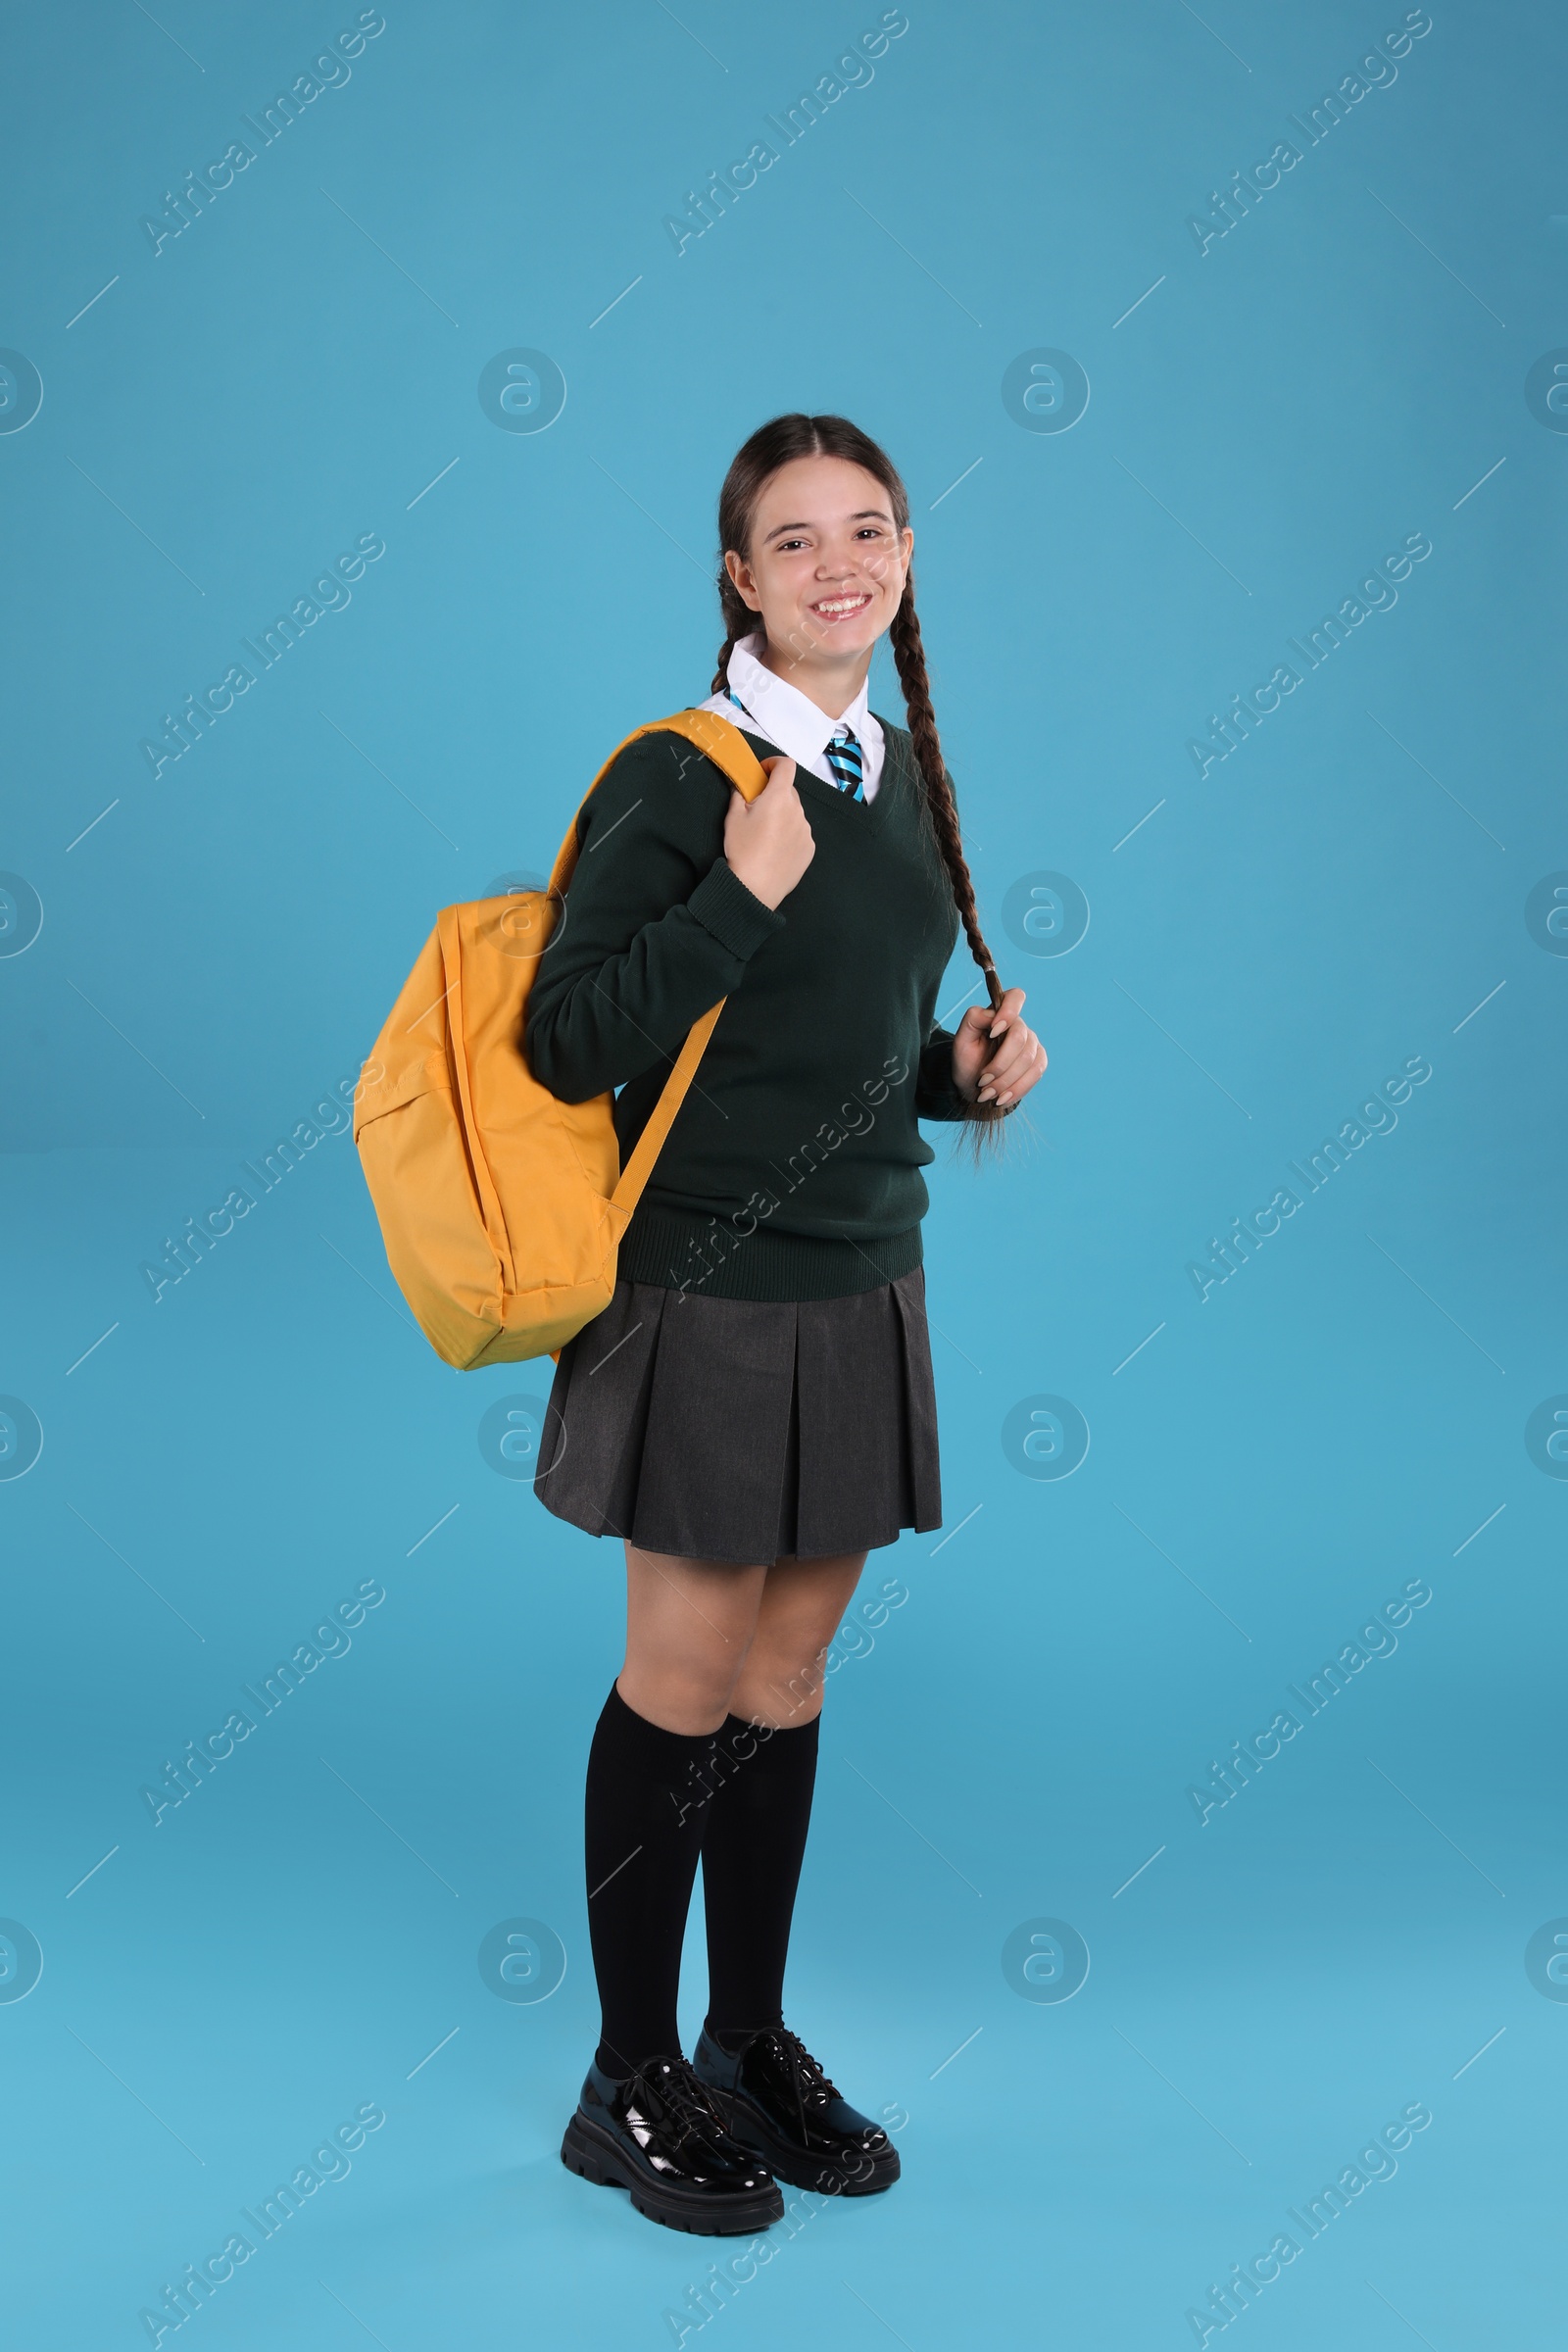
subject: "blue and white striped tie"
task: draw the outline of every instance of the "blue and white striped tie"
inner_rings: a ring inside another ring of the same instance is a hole
[[[826,747],[825,755],[837,787],[853,800],[864,803],[862,747],[852,728],[841,724]]]

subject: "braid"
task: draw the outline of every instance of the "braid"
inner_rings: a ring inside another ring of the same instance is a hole
[[[890,632],[890,640],[907,711],[912,747],[925,788],[926,803],[938,846],[952,885],[954,898],[971,952],[984,976],[993,1008],[1001,1005],[1003,993],[992,956],[980,927],[972,880],[962,849],[956,803],[941,750],[931,700],[911,577],[907,581]]]
[[[724,692],[727,684],[727,669],[730,657],[737,643],[755,631],[759,624],[758,616],[751,612],[729,578],[726,570],[721,565],[717,582],[725,637],[718,654],[716,670],[710,692],[714,695]]]
[[[1000,1008],[1004,993],[993,958],[981,929],[972,879],[963,852],[955,797],[941,749],[931,697],[910,572],[888,635],[906,708],[912,748],[924,786],[927,810],[970,951],[982,973],[992,1009]],[[1006,1116],[995,1102],[969,1104],[965,1121],[988,1125]]]
[[[730,628],[719,650],[714,676],[710,689],[710,695],[716,695],[725,691],[727,683],[727,673],[729,659],[740,637],[747,632]]]

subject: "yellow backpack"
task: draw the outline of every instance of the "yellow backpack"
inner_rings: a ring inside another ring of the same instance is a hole
[[[694,1024],[627,1165],[619,1170],[611,1093],[574,1105],[560,1101],[534,1079],[521,1050],[527,998],[577,859],[575,818],[557,858],[548,889],[445,907],[389,1015],[357,1088],[354,1132],[393,1275],[417,1322],[442,1359],[461,1369],[555,1353],[612,1298],[618,1246],[718,1017],[723,999]],[[750,802],[763,788],[766,775],[737,728],[714,713],[689,710],[633,731],[595,777],[590,794],[624,746],[652,732],[673,732],[702,752]]]

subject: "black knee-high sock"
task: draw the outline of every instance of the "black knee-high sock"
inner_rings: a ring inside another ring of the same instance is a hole
[[[770,1734],[731,1713],[718,1733],[713,1774],[718,1786],[706,1810],[702,1856],[710,1981],[707,2031],[722,2044],[735,2045],[757,2029],[782,2023],[782,1990],[792,1916],[808,1828],[817,1759],[820,1719]]]
[[[680,2055],[676,2009],[682,1942],[706,1814],[716,1734],[691,1737],[662,1728],[633,1711],[612,1685],[592,1739],[586,1783],[585,1846],[591,1948],[603,2011],[596,2062],[610,2074],[623,2078],[650,2057]]]

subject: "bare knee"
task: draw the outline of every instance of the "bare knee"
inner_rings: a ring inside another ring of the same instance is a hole
[[[695,1671],[687,1664],[641,1658],[629,1651],[615,1687],[627,1705],[649,1722],[693,1738],[719,1730],[729,1710],[730,1695],[741,1669],[723,1675]]]
[[[730,1692],[729,1707],[735,1714],[777,1730],[793,1728],[808,1722],[821,1711],[825,1681],[825,1659],[831,1638],[806,1653],[796,1646],[780,1648],[757,1643],[749,1653]]]
[[[628,1598],[626,1658],[616,1685],[626,1704],[650,1721],[689,1737],[714,1732],[722,1725],[755,1634],[766,1568],[737,1568],[641,1552],[627,1545]]]
[[[769,1573],[760,1603],[756,1633],[731,1692],[730,1702],[733,1712],[779,1730],[808,1723],[821,1711],[827,1655],[863,1565],[864,1553],[806,1561],[782,1558]]]

